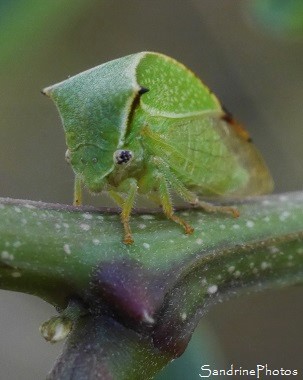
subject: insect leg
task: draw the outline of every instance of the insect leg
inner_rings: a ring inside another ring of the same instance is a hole
[[[173,207],[169,192],[168,184],[166,179],[164,175],[159,173],[158,177],[159,189],[158,188],[161,203],[163,208],[163,211],[168,218],[183,226],[186,234],[190,234],[193,233],[194,229],[185,221],[179,217],[174,214]]]
[[[137,182],[135,178],[130,178],[122,183],[123,188],[127,188],[128,192],[125,199],[116,192],[112,190],[109,193],[113,200],[122,208],[121,215],[121,220],[123,224],[124,228],[124,238],[123,242],[126,244],[132,244],[133,242],[132,234],[129,223],[130,216],[132,208],[134,204],[135,198],[137,191]]]
[[[125,200],[120,194],[113,190],[110,190],[108,191],[109,195],[118,206],[122,208],[125,201]]]
[[[73,205],[76,206],[81,206],[82,204],[82,181],[80,177],[76,175],[75,174],[74,188],[74,192]]]
[[[197,199],[197,196],[186,188],[170,169],[168,165],[166,164],[164,160],[158,157],[154,157],[153,160],[155,164],[158,168],[165,176],[168,181],[171,185],[173,189],[174,190],[185,200],[190,203],[196,203]]]
[[[165,176],[175,191],[185,200],[193,205],[201,208],[207,212],[219,212],[224,213],[231,214],[235,217],[239,217],[239,212],[236,208],[229,206],[217,206],[210,203],[204,201],[200,201],[197,196],[186,188],[170,169],[166,163],[159,157],[155,157],[154,161],[156,165],[159,169]]]
[[[224,206],[214,205],[211,203],[203,201],[200,201],[198,198],[194,204],[193,202],[193,205],[198,207],[201,208],[207,212],[218,212],[227,214],[231,214],[232,216],[236,218],[239,217],[240,214],[237,208],[230,206]]]

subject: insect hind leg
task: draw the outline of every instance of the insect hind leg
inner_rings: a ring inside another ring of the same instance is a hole
[[[193,192],[189,191],[170,169],[166,163],[159,157],[155,157],[154,162],[159,169],[165,176],[167,180],[171,185],[174,190],[186,201],[193,205],[193,206],[201,208],[207,212],[211,213],[216,212],[230,214],[234,217],[239,217],[239,212],[236,207],[228,206],[224,206],[214,205],[208,202],[200,201],[197,196]]]
[[[214,205],[211,203],[203,201],[200,201],[197,197],[196,200],[193,202],[189,202],[191,203],[196,207],[197,207],[201,208],[207,212],[212,213],[217,212],[222,213],[229,214],[236,218],[239,217],[240,214],[237,208],[230,206],[224,206]]]

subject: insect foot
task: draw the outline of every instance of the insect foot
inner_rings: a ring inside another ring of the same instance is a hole
[[[237,208],[228,206],[214,206],[215,208],[214,212],[218,212],[227,214],[231,214],[234,218],[238,218],[240,215],[240,214]]]
[[[194,232],[194,228],[190,226],[190,225],[186,223],[184,227],[185,229],[185,233],[189,235],[193,233]]]
[[[123,242],[128,245],[130,245],[134,243],[134,239],[133,239],[131,234],[130,233],[126,233],[124,237],[124,238]]]
[[[240,214],[237,208],[229,206],[217,206],[210,203],[197,200],[194,204],[195,207],[201,208],[207,212],[211,213],[220,212],[218,213],[230,214],[234,217],[236,218],[240,216]]]
[[[227,207],[227,213],[231,213],[235,218],[238,218],[240,215],[240,213],[237,208],[231,207]]]

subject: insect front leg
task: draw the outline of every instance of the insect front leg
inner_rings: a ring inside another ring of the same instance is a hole
[[[154,157],[154,163],[165,176],[174,190],[186,201],[197,207],[201,208],[207,212],[218,212],[230,214],[235,217],[239,217],[239,212],[236,207],[226,206],[218,206],[204,201],[200,201],[198,197],[193,193],[187,189],[171,170],[168,166],[162,159],[158,157]]]
[[[73,204],[75,206],[81,206],[82,204],[82,182],[81,178],[77,175],[75,175],[74,187],[74,191]]]
[[[125,200],[120,194],[113,190],[109,190],[108,193],[112,199],[118,206],[122,208],[125,201]]]
[[[168,218],[179,224],[183,226],[186,234],[192,234],[194,230],[188,223],[179,217],[174,214],[173,206],[172,203],[169,191],[168,183],[165,177],[165,175],[159,172],[158,174],[157,172],[158,188],[159,196],[161,204],[163,208],[163,211],[167,217]]]
[[[109,194],[114,201],[122,208],[121,215],[121,220],[123,224],[124,230],[124,237],[123,242],[126,244],[132,244],[133,242],[132,234],[129,223],[131,211],[133,207],[135,201],[135,197],[137,192],[137,180],[133,178],[128,178],[130,179],[125,180],[117,190],[122,191],[125,189],[128,191],[126,197],[124,198],[117,192],[113,190],[109,190]]]

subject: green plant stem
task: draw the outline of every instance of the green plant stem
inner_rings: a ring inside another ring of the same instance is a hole
[[[63,310],[70,299],[76,297],[88,309],[88,315],[79,319],[53,372],[52,376],[66,370],[64,377],[50,377],[64,379],[84,379],[90,377],[93,366],[89,365],[77,374],[78,353],[88,344],[93,350],[97,368],[106,368],[109,372],[108,379],[141,379],[143,365],[145,369],[145,379],[151,377],[171,359],[182,354],[198,321],[211,305],[235,295],[255,291],[301,283],[303,278],[303,193],[289,193],[245,200],[236,204],[241,214],[238,220],[224,215],[209,215],[195,209],[178,212],[195,227],[195,233],[190,236],[184,235],[181,229],[158,213],[142,212],[134,214],[131,221],[135,242],[131,247],[122,244],[122,229],[119,216],[116,211],[106,209],[82,208],[5,199],[0,199],[0,288],[35,294]],[[126,363],[132,359],[141,365],[124,366],[125,372],[114,362],[119,358]],[[124,355],[118,342],[122,339]],[[95,333],[100,322],[100,334]],[[116,354],[108,355],[107,351],[113,350]]]
[[[140,335],[118,323],[113,319],[102,316],[86,316],[80,320],[75,327],[66,344],[52,371],[47,378],[48,380],[63,379],[80,379],[82,380],[99,378],[103,380],[118,379],[149,379],[158,372],[171,360],[171,356],[155,349],[152,342],[148,336]],[[77,372],[74,371],[76,366]]]

